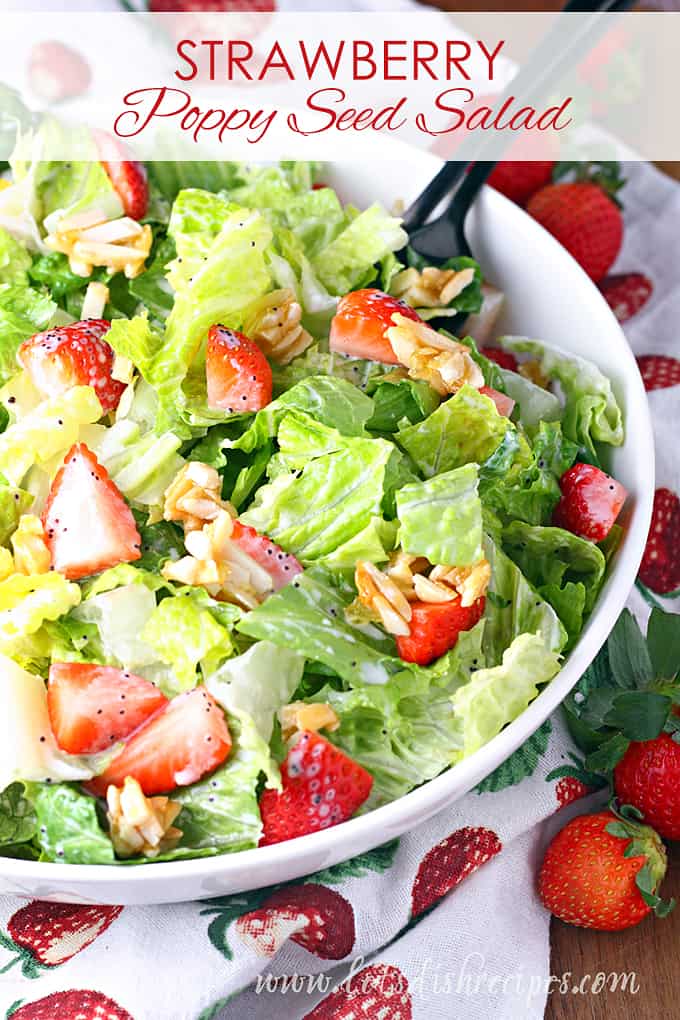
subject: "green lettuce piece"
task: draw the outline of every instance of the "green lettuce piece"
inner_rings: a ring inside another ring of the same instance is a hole
[[[562,404],[557,396],[550,391],[543,388],[516,372],[498,367],[502,377],[504,392],[516,402],[519,420],[527,430],[532,430],[542,421],[547,422],[560,420],[563,412]]]
[[[187,284],[206,258],[233,206],[223,195],[215,194],[198,189],[186,189],[179,193],[173,204],[168,230],[170,240],[175,244],[176,258],[168,267],[168,281],[175,292]]]
[[[171,668],[171,676],[159,685],[167,695],[172,696],[194,687],[199,680],[197,669],[200,664],[205,672],[210,672],[225,658],[232,654],[233,647],[229,632],[202,603],[198,590],[195,596],[192,589],[186,589],[183,593],[162,600],[146,621],[140,635],[141,640],[155,650],[157,658]]]
[[[573,645],[583,627],[585,616],[591,611],[602,585],[606,564],[604,553],[594,544],[558,527],[533,527],[517,520],[503,529],[503,545],[505,550],[544,599],[551,604],[562,621],[569,635],[569,648]]]
[[[367,806],[373,808],[402,796],[460,759],[463,746],[461,727],[452,705],[453,692],[468,681],[476,664],[484,661],[481,645],[484,624],[481,620],[472,630],[461,634],[455,648],[427,669],[403,669],[382,685],[362,685],[347,691],[338,691],[328,685],[308,700],[330,703],[340,718],[340,728],[326,736],[370,772],[375,780]]]
[[[99,461],[107,470],[113,481],[128,501],[138,506],[161,508],[163,504],[164,493],[185,462],[177,453],[183,441],[171,432],[159,436],[152,432],[143,434],[139,424],[127,418],[118,421],[111,427],[102,431],[95,441],[89,444]]]
[[[142,541],[141,548],[142,557],[136,562],[139,568],[159,575],[162,567],[168,560],[181,558],[186,553],[182,532],[174,523],[163,521],[148,525],[146,515],[132,509]]]
[[[113,864],[115,860],[113,847],[109,837],[100,827],[97,816],[95,799],[68,784],[47,785],[40,783],[28,783],[26,787],[26,795],[35,809],[38,825],[37,840],[41,848],[43,860],[70,864]]]
[[[279,427],[278,440],[284,459],[297,465],[295,470],[279,474],[274,480],[257,491],[253,504],[242,517],[243,522],[266,534],[286,550],[293,553],[304,562],[311,562],[332,552],[365,529],[372,519],[381,515],[387,466],[395,448],[386,440],[343,436],[336,430],[323,427],[304,415],[296,414],[285,417]],[[304,455],[306,436],[309,442]]]
[[[169,264],[176,258],[176,247],[172,238],[166,236],[157,242],[152,250],[152,256],[144,272],[129,282],[128,287],[130,295],[148,312],[155,323],[160,325],[167,319],[174,301],[173,290],[166,277]]]
[[[27,272],[31,265],[32,259],[26,248],[9,233],[0,227],[0,287],[16,285],[21,286],[28,286]]]
[[[248,501],[263,479],[272,456],[273,450],[273,445],[269,442],[255,451],[247,464],[240,470],[236,476],[233,487],[228,496],[229,500],[237,510],[241,510]],[[233,458],[229,457],[230,464]]]
[[[332,576],[319,568],[312,568],[244,616],[236,626],[237,631],[257,640],[267,640],[278,646],[299,652],[310,661],[322,663],[349,683],[384,684],[391,675],[404,669],[404,663],[395,656],[394,641],[374,625],[354,626],[345,619],[345,610],[356,593],[352,591],[343,592],[339,590]]]
[[[17,353],[22,342],[34,334],[43,330],[50,324],[57,307],[49,295],[18,282],[0,286],[0,384],[4,383],[18,371]],[[24,264],[20,258],[17,265]]]
[[[198,189],[210,192],[217,192],[231,187],[240,181],[241,165],[232,161],[187,160],[175,161],[171,159],[162,159],[159,152],[159,159],[146,162],[151,182],[158,188],[166,200],[173,201],[184,190]],[[174,153],[168,146],[167,156],[171,157]],[[167,148],[167,142],[163,141]]]
[[[387,560],[389,552],[397,546],[398,521],[386,521],[380,518],[373,518],[363,530],[339,546],[332,552],[315,560],[315,563],[332,571],[348,570],[353,572],[357,562],[364,559],[378,564]]]
[[[37,831],[37,819],[31,803],[24,795],[24,787],[22,783],[13,783],[0,793],[0,847],[4,848],[10,845],[23,843],[33,839]]]
[[[463,733],[463,754],[468,755],[482,747],[523,711],[538,694],[538,686],[551,680],[560,670],[558,655],[547,647],[539,634],[524,633],[517,636],[505,651],[500,665],[475,671],[467,683],[456,690],[452,698],[454,710]]]
[[[386,378],[377,377],[370,381],[367,388],[374,402],[374,413],[366,425],[369,430],[382,433],[394,433],[407,422],[415,424],[428,417],[439,406],[440,398],[436,391],[423,380],[389,378],[388,374]]]
[[[225,446],[249,452],[261,446],[276,435],[280,424],[285,415],[293,411],[298,411],[346,436],[365,436],[365,425],[373,413],[373,400],[355,386],[341,378],[334,378],[322,375],[309,377],[297,383],[256,414],[249,428],[235,441],[225,441]]]
[[[147,622],[156,609],[156,596],[137,574],[133,580],[111,589],[90,594],[70,615],[71,619],[77,622],[96,625],[97,640],[89,645],[88,653],[105,663],[134,671],[142,671],[158,661],[157,652],[141,636]],[[112,584],[123,578],[111,577]]]
[[[57,572],[28,576],[14,573],[0,583],[0,652],[18,658],[40,657],[42,642],[38,633],[46,621],[53,621],[64,615],[80,602],[81,596],[79,586],[68,581]],[[28,640],[35,636],[35,641]]]
[[[362,389],[368,389],[369,382],[376,380],[386,373],[387,367],[376,362],[346,357],[341,354],[321,350],[317,345],[313,345],[288,365],[283,367],[274,366],[273,372],[274,390],[276,394],[281,394],[302,380],[312,376],[330,376],[344,379]]]
[[[443,308],[417,307],[418,314],[427,321],[432,318],[438,318],[463,313],[475,313],[480,310],[482,302],[482,275],[480,266],[473,258],[466,256],[457,256],[447,260],[441,264],[440,269],[452,269],[457,272],[471,268],[474,272],[474,276],[471,282]],[[407,255],[408,266],[414,267],[420,271],[429,264],[428,260],[409,247]]]
[[[509,429],[514,428],[507,419],[499,414],[492,400],[469,385],[465,385],[452,397],[445,401],[423,421],[401,429],[395,439],[410,456],[421,472],[428,478],[472,462],[481,463],[493,454]]]
[[[240,717],[228,716],[228,723],[233,742],[232,750],[226,762],[216,771],[197,783],[174,792],[172,798],[183,805],[176,823],[183,833],[180,848],[189,847],[193,849],[216,848],[221,852],[232,852],[257,847],[262,833],[262,829],[257,796],[258,784],[261,774],[270,774],[271,762],[268,744],[263,740],[251,718],[245,714]]]
[[[398,219],[388,215],[380,205],[376,203],[358,215],[317,255],[310,261],[321,282],[332,294],[343,295],[351,290],[371,282],[376,273],[373,267],[389,253],[401,250],[407,242],[407,236]]]
[[[481,504],[478,494],[478,472],[476,464],[468,464],[425,481],[407,484],[398,491],[396,497],[398,516],[400,523],[399,538],[404,551],[410,554],[427,557],[432,563],[462,566],[476,563],[482,556],[482,519]]]
[[[44,464],[68,450],[77,440],[81,426],[94,423],[102,416],[101,406],[93,388],[86,386],[76,386],[57,397],[46,399],[19,421],[11,425],[0,436],[0,471],[11,485],[19,485],[31,467],[36,464]]]
[[[595,455],[594,441],[620,446],[625,441],[622,414],[609,380],[593,362],[549,345],[519,337],[504,337],[499,342],[504,349],[519,353],[527,353],[540,360],[542,371],[550,378],[559,382],[565,398],[565,408],[562,422],[565,436]]]
[[[245,309],[255,300],[271,289],[271,277],[267,267],[265,253],[272,241],[272,233],[266,219],[259,213],[235,207],[224,217],[219,232],[212,237],[212,211],[208,216],[203,254],[193,274],[187,278],[175,269],[187,239],[179,228],[174,228],[171,218],[170,231],[178,250],[178,260],[170,266],[169,276],[176,290],[173,308],[166,322],[164,342],[154,358],[150,376],[145,376],[156,388],[160,401],[158,431],[165,431],[185,406],[187,401],[182,385],[204,342],[210,327],[217,322],[233,329],[241,325]],[[215,196],[204,193],[204,203],[212,210]],[[196,251],[200,243],[193,233],[191,239],[192,251]]]
[[[10,537],[17,528],[21,515],[29,509],[33,501],[32,495],[25,490],[9,484],[4,477],[0,474],[0,545],[6,545]]]
[[[144,379],[152,386],[154,385],[153,370],[154,361],[163,344],[162,334],[152,328],[146,314],[142,314],[130,319],[116,319],[111,323],[111,328],[106,335],[106,340],[117,354],[132,361]]]
[[[242,654],[227,661],[206,679],[206,685],[209,691],[226,711],[240,719],[245,715],[251,719],[263,741],[268,744],[272,736],[275,713],[284,705],[289,703],[302,678],[305,661],[304,656],[293,650],[280,647],[268,641],[258,641]]]
[[[480,472],[480,494],[485,508],[490,508],[505,521],[522,520],[532,524],[547,524],[560,497],[559,478],[573,462],[577,452],[577,446],[564,436],[560,422],[541,422],[531,446],[521,431],[515,435],[508,433],[496,451],[482,466]]]
[[[528,633],[539,634],[545,647],[552,652],[559,653],[564,649],[567,642],[567,633],[554,609],[532,587],[512,559],[504,553],[492,539],[486,536],[484,542],[484,553],[491,566],[491,577],[486,599],[484,617],[486,624],[484,635],[484,649],[488,665],[494,666],[500,663],[504,652],[518,636]]]

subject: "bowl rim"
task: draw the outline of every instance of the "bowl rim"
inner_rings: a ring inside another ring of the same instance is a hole
[[[461,797],[513,753],[559,706],[604,643],[632,590],[645,546],[651,520],[654,492],[654,440],[649,406],[634,356],[617,320],[599,290],[562,246],[536,222],[533,227],[541,233],[541,247],[552,247],[555,258],[563,262],[565,274],[579,280],[579,286],[590,290],[590,300],[608,313],[612,331],[618,331],[621,343],[621,375],[631,389],[625,413],[629,418],[631,404],[636,404],[637,445],[642,449],[634,501],[625,538],[616,554],[614,565],[583,632],[562,669],[521,714],[481,748],[444,772],[394,801],[328,829],[269,846],[203,857],[126,866],[119,864],[73,864],[33,861],[0,857],[0,878],[11,882],[48,883],[63,887],[65,896],[72,884],[102,888],[144,885],[154,903],[153,888],[173,881],[210,880],[238,871],[250,875],[244,888],[255,888],[270,884],[276,865],[292,858],[331,855],[342,833],[342,842],[375,847],[385,840],[375,834],[403,832],[415,818],[418,824],[443,809],[449,788]],[[434,173],[443,162],[431,153],[420,152],[405,143],[388,139],[388,148],[395,153],[386,163],[401,156],[431,167]],[[506,214],[526,217],[524,210],[487,186],[484,201],[506,207]],[[356,850],[337,858],[347,860]]]

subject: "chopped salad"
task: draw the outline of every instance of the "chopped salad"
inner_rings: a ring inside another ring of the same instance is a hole
[[[343,204],[316,164],[137,163],[127,158],[66,164],[41,160],[37,134],[16,153],[0,189],[0,693],[5,728],[0,753],[0,855],[66,863],[129,864],[213,855],[270,844],[326,828],[400,797],[476,751],[523,711],[557,672],[592,610],[622,528],[615,523],[627,492],[600,467],[602,450],[623,442],[622,416],[608,380],[594,364],[534,339],[490,336],[502,300],[469,257],[429,267],[410,250],[399,220],[377,204],[362,210]]]

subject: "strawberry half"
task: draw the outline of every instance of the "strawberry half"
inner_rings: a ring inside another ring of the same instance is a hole
[[[176,697],[135,731],[120,753],[114,757],[105,771],[87,785],[94,794],[104,796],[109,785],[122,786],[126,777],[130,776],[138,781],[145,795],[152,796],[194,783],[219,766],[227,757],[231,748],[231,738],[223,711],[202,685]]]
[[[330,327],[330,350],[350,356],[390,364],[399,363],[390,343],[384,332],[393,325],[392,316],[397,313],[415,321],[421,321],[416,312],[404,302],[377,289],[363,289],[348,293],[340,301]]]
[[[242,334],[220,325],[214,325],[209,329],[206,354],[206,370],[208,403],[211,408],[223,409],[230,413],[258,411],[271,402],[273,381],[271,367],[257,344]]]
[[[141,539],[132,514],[123,497],[103,467],[84,443],[77,443],[70,450],[52,484],[42,518],[47,544],[52,556],[52,567],[72,581],[104,570],[123,562],[133,562],[141,557]]]
[[[110,328],[110,322],[103,319],[89,319],[64,326],[56,327],[34,335],[22,343],[19,349],[19,358],[35,387],[46,396],[57,396],[75,386],[93,386],[105,414],[116,409],[126,385],[112,378],[114,351],[103,338]]]
[[[266,788],[260,799],[263,834],[260,841],[261,846],[279,842],[324,829],[349,819],[369,796],[373,780],[366,770],[317,733],[304,731],[289,752],[281,767],[282,792]]]
[[[97,753],[124,739],[167,702],[165,695],[149,681],[113,667],[87,663],[66,662],[52,664],[49,671],[47,699],[51,727],[58,745],[62,750],[75,755]]]
[[[496,347],[481,347],[480,352],[489,360],[494,362],[504,369],[517,372],[518,370],[518,362],[512,353]]]
[[[577,535],[595,542],[603,540],[608,534],[616,520],[627,496],[627,492],[623,485],[591,464],[576,463],[561,476],[560,485],[562,495],[553,513],[553,523]]]
[[[666,355],[643,355],[636,359],[646,392],[680,385],[680,360]]]
[[[139,221],[147,214],[149,201],[149,191],[146,167],[141,162],[127,158],[130,152],[120,140],[101,130],[94,131],[100,161],[123,205],[124,215]]]
[[[234,542],[271,576],[273,590],[277,591],[290,582],[298,574],[304,569],[293,554],[284,552],[280,547],[265,535],[258,533],[255,529],[236,520],[234,523],[231,537]]]
[[[472,606],[462,607],[460,595],[448,602],[438,603],[428,603],[417,601],[411,603],[410,635],[396,638],[398,652],[403,661],[427,665],[444,654],[455,646],[460,633],[471,629],[479,620],[484,612],[485,598],[481,597]]]
[[[656,490],[654,499],[651,525],[639,572],[639,578],[647,587],[659,594],[667,594],[680,589],[680,500],[676,494],[670,490],[662,487]]]

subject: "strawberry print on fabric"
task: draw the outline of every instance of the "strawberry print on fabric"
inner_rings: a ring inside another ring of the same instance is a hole
[[[593,790],[580,780],[574,777],[568,776],[560,779],[557,783],[555,789],[556,798],[559,810],[571,803],[586,796]]]
[[[43,969],[56,967],[68,961],[95,941],[113,922],[124,909],[119,906],[63,904],[34,900],[15,912],[8,922],[8,934],[0,933],[0,946],[14,954],[11,960],[0,968],[0,974],[20,963],[22,975],[29,978],[37,978]]]
[[[53,993],[38,1000],[20,1005],[8,1014],[14,1020],[134,1020],[130,1013],[107,996],[100,992],[88,989],[75,989]]]
[[[666,355],[644,355],[636,358],[645,388],[648,392],[680,385],[680,360]]]
[[[456,831],[430,849],[421,862],[412,889],[412,915],[415,919],[433,906],[464,879],[492,857],[499,853],[502,848],[501,842],[495,833],[487,828],[467,826]]]
[[[676,494],[667,488],[663,487],[656,490],[654,500],[650,530],[639,573],[639,579],[645,586],[658,594],[667,595],[680,593],[680,500]]]
[[[317,957],[324,959],[339,960],[349,955],[355,943],[355,922],[353,907],[341,894],[322,885],[307,883],[280,889],[264,900],[258,909],[244,915],[236,922],[236,930],[242,941],[261,956],[272,957],[289,938]]]
[[[407,980],[400,968],[387,964],[375,964],[365,968],[354,975],[318,1004],[303,1020],[378,1020],[412,1020],[413,1015],[412,1002]]]
[[[599,284],[600,290],[620,324],[626,322],[646,305],[653,293],[653,283],[643,273],[633,273],[613,274],[605,277]]]

